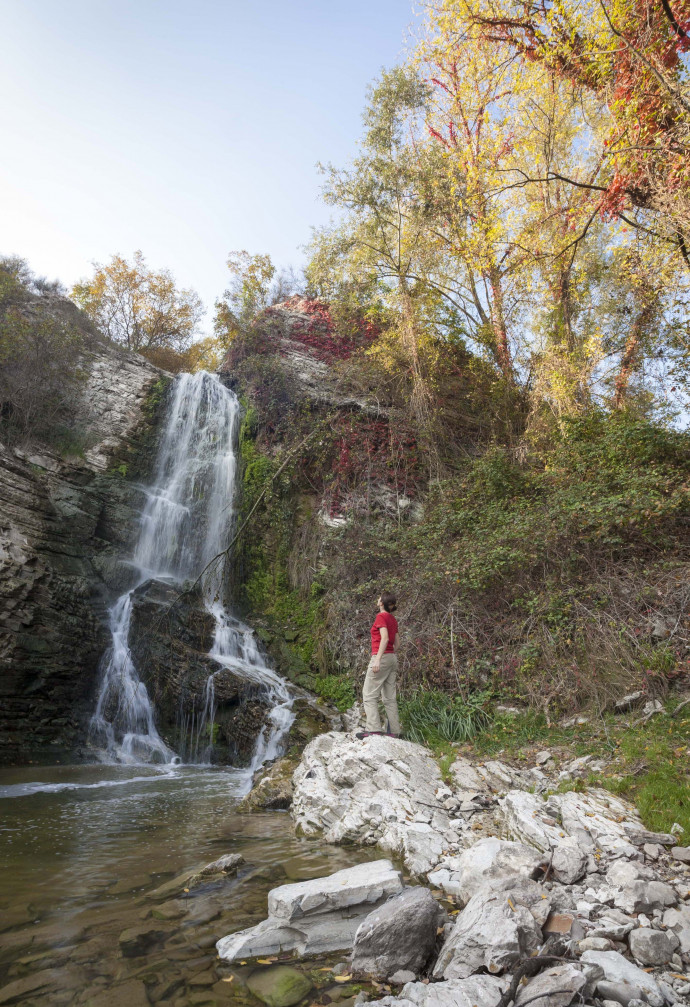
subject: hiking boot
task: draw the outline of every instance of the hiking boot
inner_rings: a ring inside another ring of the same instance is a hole
[[[370,736],[384,736],[384,732],[380,731],[371,731],[373,732],[365,731],[361,731],[356,733],[355,737],[361,740]]]

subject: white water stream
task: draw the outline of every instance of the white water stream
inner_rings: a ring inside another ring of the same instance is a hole
[[[181,374],[175,381],[158,456],[153,487],[149,489],[133,560],[139,575],[137,585],[119,598],[110,611],[112,644],[104,657],[100,692],[90,731],[91,743],[103,751],[106,758],[125,763],[169,763],[182,761],[165,743],[155,727],[155,713],[145,685],[139,677],[128,644],[134,590],[150,578],[180,585],[200,577],[205,606],[215,621],[214,641],[209,654],[219,667],[208,679],[203,711],[186,716],[188,740],[182,757],[188,762],[209,762],[215,712],[215,677],[227,669],[259,688],[270,708],[269,723],[258,738],[249,772],[279,753],[281,740],[292,722],[292,697],[283,679],[267,666],[257,648],[253,633],[226,610],[227,564],[225,556],[208,566],[230,543],[235,521],[236,459],[239,410],[238,398],[211,373]]]

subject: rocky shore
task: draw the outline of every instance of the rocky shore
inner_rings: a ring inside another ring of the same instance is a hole
[[[268,916],[262,923],[222,938],[216,946],[221,960],[231,962],[288,952],[295,957],[342,951],[346,976],[387,983],[377,1004],[424,1007],[451,1004],[455,1007],[527,1007],[566,1007],[573,1002],[602,1007],[661,1007],[690,1002],[690,853],[677,834],[648,833],[633,806],[603,790],[573,787],[579,775],[597,768],[592,758],[575,759],[557,773],[548,752],[540,753],[535,767],[518,771],[496,760],[478,764],[459,757],[444,776],[428,750],[410,742],[375,735],[361,741],[352,734],[332,731],[310,741],[294,774],[291,812],[298,834],[321,837],[327,843],[371,845],[397,862],[379,858],[327,877],[278,887],[268,894]],[[282,1007],[303,998],[282,1000]]]

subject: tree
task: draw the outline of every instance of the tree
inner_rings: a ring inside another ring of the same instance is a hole
[[[79,322],[78,311],[59,296],[61,285],[34,276],[25,261],[17,258],[0,259],[0,426],[6,439],[40,439],[55,442],[68,433],[74,440],[73,412],[83,374],[80,364],[92,338],[87,326]]]
[[[442,0],[433,6],[458,22],[472,44],[481,41],[508,48],[513,59],[544,66],[554,79],[565,80],[596,95],[607,107],[608,123],[600,166],[594,176],[552,175],[547,181],[559,180],[600,193],[602,212],[628,219],[634,225],[650,226],[645,216],[651,210],[658,230],[675,245],[690,267],[690,157],[690,92],[685,54],[690,47],[690,0],[560,0],[556,3],[527,0]]]
[[[82,280],[73,287],[72,297],[108,337],[134,351],[144,353],[165,347],[180,352],[188,347],[204,312],[202,301],[193,290],[177,288],[174,278],[169,270],[153,271],[147,264],[141,251],[135,251],[132,263],[116,254],[106,266],[94,262],[94,275],[88,280]]]

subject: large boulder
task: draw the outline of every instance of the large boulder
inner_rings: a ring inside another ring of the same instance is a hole
[[[517,840],[547,852],[557,849],[569,836],[585,854],[599,850],[613,858],[621,857],[637,858],[637,850],[629,838],[629,831],[643,830],[643,826],[633,806],[604,791],[593,790],[582,793],[570,792],[552,795],[546,800],[536,794],[520,791],[510,791],[499,801],[508,834]]]
[[[439,906],[427,888],[420,887],[407,889],[370,913],[360,925],[355,936],[352,960],[353,974],[371,976],[377,979],[387,979],[399,970],[407,970],[417,975],[427,962],[435,944],[439,919]]]
[[[353,842],[378,844],[384,851],[399,855],[413,875],[424,875],[436,865],[448,848],[450,828],[448,813],[436,795],[442,784],[439,768],[430,753],[420,745],[383,736],[371,736],[362,741],[351,735],[332,732],[314,739],[304,751],[301,764],[295,772],[292,813],[299,831],[306,836],[322,833],[326,843]]]
[[[222,938],[216,945],[220,957],[228,962],[286,951],[296,951],[299,955],[324,953],[351,949],[359,925],[372,910],[404,890],[400,874],[388,860],[378,860],[340,871],[327,877],[281,886],[268,893],[268,918],[258,925]]]
[[[520,875],[529,878],[537,878],[548,861],[544,854],[533,847],[492,837],[482,838],[459,856],[443,859],[436,870],[429,874],[429,882],[438,885],[446,892],[458,898],[464,905],[475,894],[485,888],[490,888],[493,881]]]
[[[535,953],[542,942],[541,930],[529,909],[511,898],[511,892],[481,893],[474,895],[460,914],[450,935],[443,946],[433,971],[435,977],[448,979],[468,977],[484,969],[491,973],[500,973],[509,969],[521,959]]]

